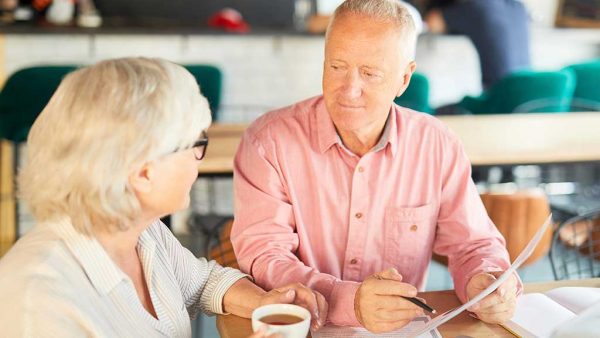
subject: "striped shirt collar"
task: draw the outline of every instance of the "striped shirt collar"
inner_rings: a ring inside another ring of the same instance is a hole
[[[90,281],[99,292],[104,295],[109,293],[121,282],[128,279],[127,275],[115,264],[102,246],[94,237],[83,234],[76,230],[69,219],[65,218],[51,225],[55,231],[61,238],[68,249],[83,268]]]

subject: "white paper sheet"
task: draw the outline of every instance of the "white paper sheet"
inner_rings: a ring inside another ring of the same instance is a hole
[[[530,256],[551,223],[552,216],[551,213],[542,226],[541,226],[528,244],[514,261],[510,268],[505,271],[497,280],[475,297],[466,303],[454,309],[448,311],[436,317],[414,333],[416,336],[434,329],[456,316],[494,291],[521,266],[524,261]]]
[[[322,327],[320,330],[311,333],[313,338],[376,338],[392,338],[415,337],[415,333],[421,329],[426,323],[430,321],[430,316],[421,316],[414,318],[407,326],[395,331],[386,333],[374,334],[363,328],[351,327],[329,326]],[[418,336],[418,338],[442,338],[441,334],[435,328],[429,332],[424,333]]]

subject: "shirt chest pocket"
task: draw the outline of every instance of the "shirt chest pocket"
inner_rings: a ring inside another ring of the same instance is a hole
[[[385,212],[384,224],[385,228],[384,251],[384,261],[387,267],[396,267],[400,273],[406,276],[412,274],[416,264],[421,264],[430,257],[430,248],[435,232],[436,220],[435,222],[436,211],[433,204],[428,204],[418,207],[388,207]]]

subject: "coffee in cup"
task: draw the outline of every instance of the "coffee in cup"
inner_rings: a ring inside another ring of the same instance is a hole
[[[296,305],[290,304],[269,304],[255,309],[252,314],[252,326],[254,333],[261,327],[267,325],[267,334],[279,333],[285,338],[306,338],[309,331],[311,318],[310,314],[306,309]]]

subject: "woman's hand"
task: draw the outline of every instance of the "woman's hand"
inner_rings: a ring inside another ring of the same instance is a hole
[[[324,325],[327,318],[328,309],[328,305],[323,295],[318,292],[306,287],[300,283],[295,283],[274,289],[263,295],[260,302],[260,305],[272,304],[276,303],[295,304],[306,308],[311,314],[311,330],[317,330]]]
[[[277,333],[269,335],[266,332],[267,325],[264,325],[260,327],[259,330],[254,333],[250,336],[247,338],[282,338],[281,334]]]

